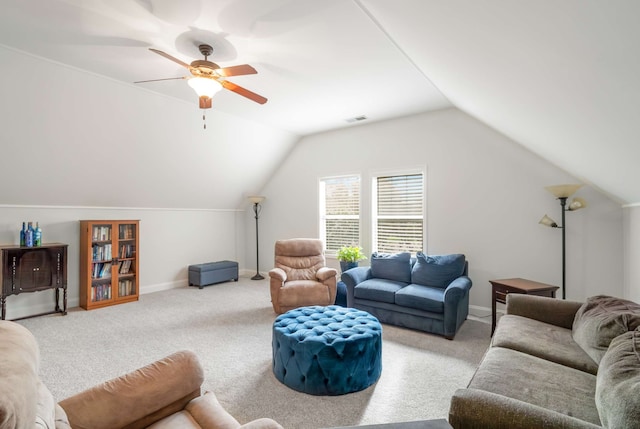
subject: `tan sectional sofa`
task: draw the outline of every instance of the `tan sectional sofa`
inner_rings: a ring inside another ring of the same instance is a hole
[[[39,360],[39,350],[36,340],[27,329],[15,322],[0,321],[0,429],[95,429],[142,428],[165,429],[173,428],[188,429],[228,429],[237,428],[282,429],[281,425],[270,419],[259,419],[242,425],[223,409],[212,392],[201,393],[201,386],[204,379],[203,369],[196,356],[191,351],[180,351],[131,373],[104,383],[57,403],[38,376]]]
[[[455,428],[626,428],[640,428],[640,306],[632,302],[605,296],[592,297],[583,303],[526,295],[511,294],[507,298],[506,314],[500,318],[490,346],[467,388],[458,390],[452,398],[448,421]]]

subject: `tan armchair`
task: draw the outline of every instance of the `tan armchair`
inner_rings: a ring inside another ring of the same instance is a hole
[[[337,272],[335,269],[326,267],[322,241],[318,239],[290,239],[275,241],[275,268],[269,271],[271,299],[274,310],[278,315],[295,308],[312,305],[333,305],[336,297]]]
[[[195,354],[188,350],[179,351],[137,370],[98,385],[57,403],[48,389],[39,378],[39,348],[35,338],[28,329],[14,322],[1,320],[0,325],[0,429],[54,428],[59,429],[177,429],[283,429],[278,423],[268,418],[257,419],[242,425],[223,408],[212,392],[201,393],[201,386],[204,380],[204,370]]]

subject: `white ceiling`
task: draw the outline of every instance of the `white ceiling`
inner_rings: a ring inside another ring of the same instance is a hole
[[[373,121],[455,106],[623,203],[640,203],[640,141],[640,43],[640,2],[633,0],[540,0],[533,2],[503,0],[113,0],[3,0],[0,18],[0,44],[125,82],[183,76],[187,70],[147,50],[151,46],[187,62],[202,58],[196,45],[207,42],[215,48],[211,59],[222,66],[248,63],[256,68],[259,74],[228,79],[270,99],[261,106],[226,90],[215,96],[212,108],[302,135],[348,126],[347,119],[362,115]],[[138,84],[146,89],[197,103],[196,96],[183,80]]]

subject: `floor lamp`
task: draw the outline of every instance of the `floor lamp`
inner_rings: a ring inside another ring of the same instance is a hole
[[[261,204],[266,198],[263,196],[250,196],[249,199],[253,205],[253,210],[255,215],[256,231],[256,274],[250,279],[255,280],[261,280],[265,278],[259,273],[259,245],[258,222],[259,216],[262,207]]]
[[[566,185],[559,185],[544,187],[560,201],[561,209],[561,225],[559,225],[551,218],[546,213],[539,223],[545,226],[562,229],[562,299],[566,299],[566,244],[565,211],[574,211],[586,207],[586,202],[584,199],[577,197],[573,199],[571,203],[567,206],[567,199],[577,191],[582,185],[578,184],[568,184]]]

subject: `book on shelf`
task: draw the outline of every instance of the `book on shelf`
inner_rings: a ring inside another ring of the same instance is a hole
[[[131,265],[132,260],[124,260],[119,262],[119,268],[118,270],[119,274],[128,274],[130,273]]]
[[[105,263],[96,263],[93,265],[93,269],[92,276],[94,279],[105,278],[111,277],[111,268],[112,264],[109,262]]]
[[[119,239],[124,240],[130,240],[135,238],[135,228],[133,224],[127,224],[125,225],[120,225],[119,230]]]
[[[92,233],[92,241],[107,241],[111,240],[111,228],[108,226],[93,226]]]
[[[127,296],[134,295],[136,291],[135,290],[135,283],[133,280],[127,279],[128,280],[123,280],[119,282],[119,288],[118,290],[119,296]]]
[[[111,299],[111,288],[110,284],[101,284],[99,285],[93,285],[91,288],[91,301],[95,302],[100,301]]]
[[[92,247],[92,253],[93,261],[103,261],[112,259],[112,249],[111,244],[103,244],[105,245],[94,244]]]

